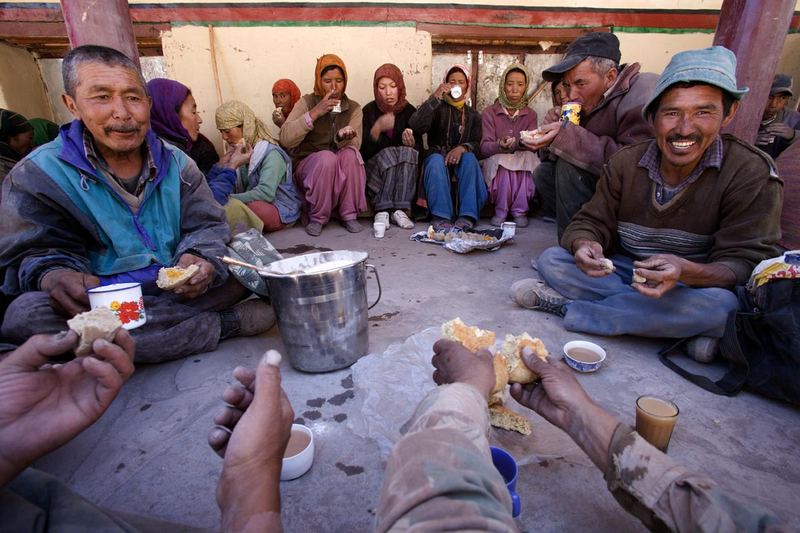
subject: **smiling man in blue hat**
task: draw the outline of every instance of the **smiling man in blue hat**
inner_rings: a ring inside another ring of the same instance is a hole
[[[655,139],[625,147],[609,160],[595,194],[567,227],[558,247],[549,248],[537,259],[541,280],[521,280],[512,287],[512,297],[521,306],[562,315],[567,330],[604,335],[629,334],[648,337],[691,338],[686,349],[698,362],[713,360],[729,312],[738,307],[733,287],[746,281],[757,262],[776,254],[775,244],[779,238],[783,182],[777,177],[772,160],[760,151],[733,136],[720,133],[737,112],[739,101],[749,89],[736,87],[736,56],[722,46],[676,53],[664,71],[642,112],[655,130]]]
[[[542,76],[547,81],[561,80],[569,102],[580,104],[580,119],[576,125],[567,120],[548,123],[539,128],[540,135],[533,143],[524,143],[534,151],[546,148],[556,164],[539,165],[534,174],[534,179],[545,210],[556,213],[558,238],[584,203],[591,199],[603,167],[610,157],[622,147],[652,137],[652,130],[641,114],[642,107],[655,86],[657,75],[653,73],[641,73],[639,63],[620,64],[621,56],[619,41],[615,34],[603,32],[593,32],[581,36],[570,44],[562,61],[543,71]]]

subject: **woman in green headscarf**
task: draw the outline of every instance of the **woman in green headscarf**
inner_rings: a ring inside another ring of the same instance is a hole
[[[240,145],[253,150],[249,163],[239,167],[230,199],[242,201],[263,221],[265,231],[276,231],[294,223],[300,217],[300,198],[292,179],[292,163],[290,158],[270,135],[266,126],[245,103],[237,101],[229,101],[217,108],[215,115],[216,125],[226,143],[232,146]]]
[[[490,221],[493,226],[500,226],[511,215],[518,227],[528,226],[528,204],[534,193],[533,170],[538,164],[538,157],[524,145],[520,143],[520,132],[537,129],[537,114],[528,105],[530,94],[529,89],[531,80],[528,72],[524,66],[518,63],[514,63],[507,67],[501,76],[498,99],[482,112],[482,130],[481,153],[484,158],[481,164],[491,199],[495,207],[495,214]]]

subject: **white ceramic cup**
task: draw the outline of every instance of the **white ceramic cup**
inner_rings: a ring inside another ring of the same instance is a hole
[[[313,432],[306,426],[299,424],[293,424],[291,432],[299,431],[307,434],[310,440],[307,446],[300,452],[292,456],[283,458],[280,479],[284,481],[295,479],[303,475],[311,468],[314,459],[315,445]]]
[[[385,234],[386,229],[386,225],[384,223],[380,222],[376,222],[373,224],[374,236],[377,238],[383,238]]]
[[[102,307],[110,308],[119,318],[123,328],[130,330],[140,327],[146,323],[146,316],[140,282],[127,282],[96,287],[87,290],[91,309]]]

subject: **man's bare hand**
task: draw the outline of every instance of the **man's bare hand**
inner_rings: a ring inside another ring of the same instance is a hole
[[[633,283],[633,288],[643,295],[654,298],[659,298],[667,292],[675,287],[680,279],[682,273],[684,260],[676,256],[664,254],[665,255],[655,255],[643,261],[635,261],[633,264],[635,268],[635,273],[647,279],[647,283]]]
[[[40,283],[40,289],[48,293],[51,307],[65,316],[72,318],[77,314],[89,310],[89,300],[86,290],[100,285],[99,277],[66,269],[56,269],[45,274]]]
[[[534,141],[529,142],[521,140],[521,143],[530,149],[535,151],[548,146],[556,139],[561,127],[561,122],[552,122],[554,123],[545,124],[538,128],[538,133],[540,136]]]
[[[770,124],[765,128],[768,134],[788,140],[793,140],[796,134],[796,130],[787,124],[782,122],[775,122]]]
[[[543,120],[543,124],[556,123],[560,123],[562,118],[561,113],[561,106],[556,106],[551,108],[547,111],[545,116]]]
[[[206,260],[193,254],[186,253],[181,255],[177,264],[178,267],[185,268],[195,263],[199,268],[191,278],[184,284],[174,290],[174,293],[189,299],[195,298],[205,293],[209,287],[214,278],[215,270],[212,264]]]
[[[439,385],[457,382],[466,383],[473,386],[487,399],[495,383],[495,376],[491,353],[487,350],[481,350],[476,354],[471,352],[455,341],[441,339],[433,345],[434,355],[431,362],[435,369],[433,376],[434,381]]]
[[[602,277],[611,273],[604,261],[605,258],[602,247],[597,241],[577,240],[573,246],[575,250],[574,255],[576,266],[587,275],[591,277]]]
[[[61,364],[49,365],[50,357],[68,352],[77,346],[79,336],[72,331],[51,335],[35,335],[0,362],[0,486],[36,459],[66,443],[99,418],[117,395],[123,384],[133,374],[134,341],[125,329],[119,329],[113,344],[101,339],[94,341],[92,354]]]

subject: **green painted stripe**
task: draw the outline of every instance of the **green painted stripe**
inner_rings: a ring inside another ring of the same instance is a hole
[[[652,33],[675,34],[701,33],[714,34],[716,29],[700,28],[666,28],[660,27],[614,26],[612,30],[616,33]]]

